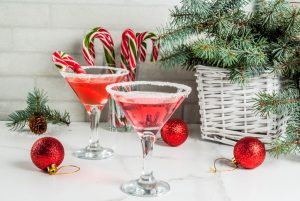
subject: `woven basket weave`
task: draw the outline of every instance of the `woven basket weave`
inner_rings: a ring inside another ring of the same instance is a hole
[[[276,136],[284,127],[284,121],[280,116],[263,117],[256,113],[254,109],[255,99],[258,92],[263,91],[271,92],[279,89],[279,79],[269,74],[265,74],[251,80],[246,86],[242,86],[233,83],[228,80],[228,70],[214,67],[200,66],[196,66],[196,72],[198,87],[197,86],[199,100],[201,123],[200,129],[202,138],[205,139],[219,142],[230,145],[234,145],[240,138],[247,136],[251,136],[259,138],[264,143],[268,146]]]

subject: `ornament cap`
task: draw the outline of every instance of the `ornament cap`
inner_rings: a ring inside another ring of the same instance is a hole
[[[51,165],[47,167],[47,171],[49,175],[55,175],[57,173],[58,169],[56,165],[55,164],[51,164]]]
[[[234,157],[231,159],[232,164],[236,166],[238,166],[238,163]]]

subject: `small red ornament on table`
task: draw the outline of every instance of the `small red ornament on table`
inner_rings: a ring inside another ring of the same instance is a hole
[[[231,160],[227,158],[218,158],[214,161],[214,165],[212,169],[211,167],[211,172],[215,173],[217,172],[232,171],[240,167],[247,169],[253,169],[259,166],[264,162],[266,154],[266,152],[264,144],[258,139],[254,137],[245,137],[241,139],[235,144],[233,153],[235,157]],[[218,161],[219,161],[222,160],[226,162],[230,162],[227,164],[232,168],[223,170],[217,169],[216,165]]]
[[[36,141],[33,145],[31,149],[31,158],[33,163],[39,168],[43,170],[48,172],[50,174],[54,174],[57,172],[57,168],[62,162],[64,158],[64,148],[62,144],[56,139],[51,137],[43,137]]]
[[[161,136],[164,142],[171,146],[178,146],[185,142],[188,136],[189,131],[188,128],[187,124],[183,121],[179,119],[169,119],[166,124],[162,127],[161,132]]]
[[[254,137],[244,137],[238,141],[234,147],[234,158],[238,165],[246,169],[252,169],[257,167],[262,164],[265,158],[266,152],[264,144],[258,139]]]

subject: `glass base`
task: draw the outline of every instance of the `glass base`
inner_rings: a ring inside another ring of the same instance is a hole
[[[100,144],[99,146],[93,147],[89,146],[83,149],[73,152],[73,156],[77,157],[78,158],[90,160],[100,160],[109,158],[113,156],[114,152],[112,149],[108,148],[101,147]]]
[[[121,189],[124,193],[135,196],[142,197],[154,197],[163,195],[170,191],[170,187],[168,183],[163,181],[157,181],[153,183],[148,184],[142,183],[141,184],[140,179],[136,180],[133,180],[123,184],[121,187]]]

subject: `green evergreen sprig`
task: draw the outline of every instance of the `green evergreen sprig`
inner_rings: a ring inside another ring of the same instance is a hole
[[[193,64],[211,65],[219,67],[226,68],[231,71],[231,78],[235,81],[242,83],[249,78],[271,70],[281,75],[295,71],[299,72],[299,68],[294,69],[294,66],[300,64],[299,56],[300,46],[299,42],[300,22],[300,10],[293,7],[284,0],[256,0],[253,13],[247,13],[242,8],[249,3],[249,0],[215,0],[211,1],[199,0],[181,0],[181,6],[176,6],[171,11],[171,20],[169,24],[160,30],[161,48],[161,63],[165,68],[169,68],[173,67],[175,62],[179,66],[183,66],[188,70],[193,70]],[[244,70],[246,73],[239,73]],[[181,52],[179,57],[177,52]],[[182,49],[183,46],[187,48]]]
[[[294,87],[290,88],[284,89],[278,92],[268,93],[259,93],[256,102],[256,109],[262,113],[260,114],[266,115],[277,114],[277,115],[286,117],[286,124],[287,126],[284,133],[278,133],[281,135],[273,141],[273,146],[270,151],[274,156],[278,156],[281,154],[300,153],[300,98],[299,89]]]
[[[262,92],[258,94],[258,98],[256,100],[256,109],[263,115],[269,115],[273,114],[282,115],[291,115],[293,116],[300,112],[300,103],[299,90],[295,88],[289,88],[289,89],[278,91],[280,92],[276,92],[270,93]]]
[[[194,70],[195,65],[215,66],[228,69],[230,72],[229,79],[236,83],[244,84],[252,77],[271,72],[289,81],[288,83],[282,83],[281,91],[277,93],[259,93],[257,98],[256,109],[263,115],[268,115],[275,114],[282,115],[287,119],[285,131],[278,130],[278,137],[274,142],[271,151],[276,157],[281,154],[300,153],[300,88],[299,84],[300,76],[300,12],[299,8],[293,7],[287,0],[256,0],[252,12],[248,13],[244,11],[244,6],[250,3],[250,0],[182,0],[180,5],[171,10],[171,19],[169,24],[159,30],[160,34],[161,48],[161,63],[164,68],[170,68],[180,66],[187,70]]]
[[[40,115],[46,118],[46,119],[48,123],[69,125],[70,123],[70,117],[69,113],[65,111],[65,112],[62,113],[57,110],[54,110],[45,104],[49,101],[48,100],[47,95],[45,91],[34,88],[33,92],[29,92],[27,98],[27,108],[23,110],[19,110],[10,114],[8,119],[9,121],[6,125],[12,130],[16,130],[24,128],[27,124],[30,118],[36,115]]]

